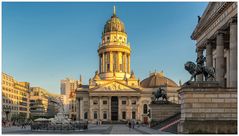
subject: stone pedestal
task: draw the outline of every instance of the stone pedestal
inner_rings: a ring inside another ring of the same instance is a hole
[[[160,103],[156,104],[158,103],[153,103],[149,105],[149,106],[151,110],[151,116],[152,120],[157,121],[162,121],[180,112],[180,104],[168,103],[169,104]]]
[[[237,133],[237,89],[228,89],[219,87],[216,82],[194,82],[187,86],[183,86],[179,91],[179,93],[181,100],[181,118],[180,122],[178,126],[178,133],[207,133],[212,133],[216,134],[221,133]]]

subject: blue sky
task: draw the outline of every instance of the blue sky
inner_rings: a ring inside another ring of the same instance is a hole
[[[32,86],[39,86],[56,93],[60,93],[60,80],[68,77],[78,79],[82,74],[84,84],[88,84],[88,80],[93,76],[98,67],[97,47],[101,39],[101,35],[105,22],[111,17],[113,10],[113,5],[116,5],[116,15],[124,22],[128,36],[128,40],[131,45],[131,67],[137,77],[141,79],[147,78],[150,72],[163,70],[166,76],[178,83],[179,80],[185,81],[189,79],[190,75],[184,70],[184,63],[189,60],[195,61],[196,57],[195,48],[195,41],[190,40],[190,36],[197,23],[197,15],[201,16],[207,5],[207,2],[193,2],[189,3],[183,2],[163,2],[145,3],[127,2],[97,3],[93,2],[89,3],[78,2],[64,3],[25,3],[3,2],[2,7],[2,71],[13,76],[19,81],[26,81],[30,82]]]

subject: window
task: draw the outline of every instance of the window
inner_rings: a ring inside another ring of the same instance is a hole
[[[98,103],[97,99],[96,101],[95,99],[93,102],[94,105],[97,105]]]
[[[136,100],[133,100],[132,103],[132,105],[136,105]]]
[[[124,99],[122,102],[122,105],[126,105],[126,101]]]
[[[84,114],[84,119],[88,119],[88,113],[86,111]]]
[[[107,113],[105,111],[103,114],[103,119],[107,119]]]
[[[94,114],[94,119],[97,119],[97,111],[95,111]]]
[[[105,101],[104,99],[103,104],[106,105],[107,103],[106,99]]]
[[[142,113],[147,114],[148,110],[147,104],[144,104],[143,109],[144,112]]]
[[[132,119],[136,119],[136,112],[134,110],[132,113]]]
[[[122,119],[126,119],[126,112],[124,110],[122,113]]]

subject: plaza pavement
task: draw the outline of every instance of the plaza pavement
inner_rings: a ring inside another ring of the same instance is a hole
[[[113,124],[115,125],[111,125],[113,126],[111,131],[110,134],[142,134],[140,132],[135,130],[135,129],[130,128],[125,124]]]
[[[6,128],[2,128],[2,134],[171,134],[169,133],[163,132],[159,130],[155,130],[147,127],[148,126],[139,126],[138,128],[136,125],[134,129],[131,128],[130,130],[129,127],[125,124],[116,124],[110,125],[112,124],[101,125],[89,124],[88,129],[89,130],[79,131],[81,130],[73,131],[60,131],[62,130],[56,131],[40,131],[42,130],[36,131],[31,131],[29,126],[23,129],[20,127],[12,126],[14,127]]]

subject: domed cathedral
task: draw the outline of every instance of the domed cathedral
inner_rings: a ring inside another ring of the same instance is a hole
[[[152,92],[156,89],[148,88],[144,89],[144,88],[140,86],[140,81],[136,77],[130,66],[130,60],[131,50],[130,45],[127,40],[127,35],[125,27],[123,22],[119,18],[116,14],[115,6],[114,8],[113,14],[104,26],[104,29],[102,33],[102,38],[101,42],[98,47],[99,67],[95,74],[89,81],[89,85],[82,85],[76,89],[76,93],[77,101],[76,105],[77,116],[77,120],[86,120],[90,122],[95,122],[100,121],[104,122],[119,121],[127,121],[132,119],[141,122],[148,122],[148,117],[149,105],[151,102],[153,97]]]
[[[177,90],[180,89],[180,86],[179,86],[172,80],[164,76],[164,75],[163,71],[159,72],[155,72],[157,71],[154,72],[149,74],[149,77],[146,78],[140,82],[140,86],[144,88],[144,91],[148,90],[151,91],[157,91],[160,87],[166,91],[168,98],[169,101],[173,103],[179,103],[178,97],[178,93]]]

